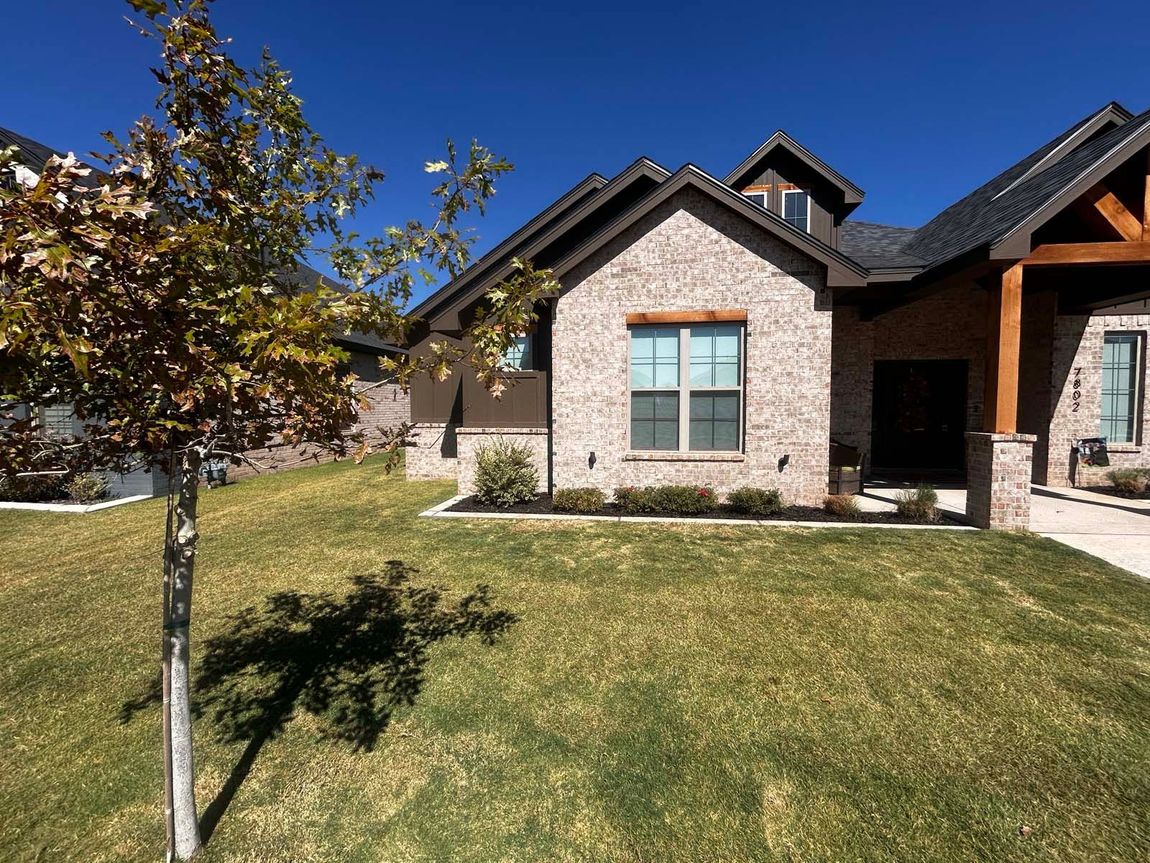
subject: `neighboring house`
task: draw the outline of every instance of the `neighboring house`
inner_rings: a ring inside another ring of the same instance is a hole
[[[383,383],[383,373],[378,363],[381,356],[405,354],[407,350],[385,342],[370,334],[353,332],[339,334],[334,341],[349,352],[348,368],[362,381],[369,407],[361,413],[355,426],[370,438],[379,438],[378,430],[395,428],[410,420],[409,398],[396,383]],[[14,172],[0,173],[0,183],[35,182],[47,159],[59,152],[6,129],[0,127],[0,149],[17,146],[21,163]],[[330,459],[329,455],[308,448],[275,445],[246,454],[262,466],[275,469],[303,466]],[[167,478],[164,471],[140,468],[124,475],[108,474],[114,497],[144,494],[164,494],[167,490]],[[54,404],[23,408],[38,411],[43,425],[49,433],[64,437],[82,433],[83,423],[75,416],[70,404]],[[294,273],[285,274],[284,279],[300,287],[313,286],[321,282],[337,291],[345,288],[302,264]],[[254,468],[245,465],[229,469],[229,478],[242,477],[256,472]],[[87,180],[93,184],[98,182],[94,172]]]
[[[538,305],[539,320],[508,359],[514,386],[497,402],[466,372],[439,382],[416,380],[411,396],[417,443],[406,453],[409,478],[456,477],[462,493],[472,492],[476,448],[494,438],[521,441],[535,452],[543,490],[682,482],[712,485],[723,493],[741,485],[776,487],[792,502],[818,505],[826,493],[831,440],[859,449],[870,475],[967,482],[969,513],[983,526],[1026,527],[1031,482],[1055,485],[1098,480],[1098,468],[1078,468],[1072,455],[1075,439],[1105,435],[1115,465],[1150,465],[1146,440],[1146,345],[1150,314],[1150,111],[1137,117],[1111,102],[915,230],[849,220],[864,198],[862,190],[781,131],[720,179],[688,163],[674,172],[643,158],[610,180],[593,173],[413,311],[427,322],[412,343],[417,356],[437,339],[459,342],[483,293],[508,274],[512,254],[554,270],[562,290]]]

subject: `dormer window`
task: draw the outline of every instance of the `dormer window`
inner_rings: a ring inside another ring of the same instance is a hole
[[[782,216],[784,220],[799,230],[810,233],[810,196],[806,191],[797,189],[784,189],[782,193]]]
[[[761,207],[766,208],[767,204],[767,197],[765,192],[746,192],[744,196]]]

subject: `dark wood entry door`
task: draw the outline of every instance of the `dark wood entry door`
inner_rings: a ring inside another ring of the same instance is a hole
[[[960,471],[964,469],[967,380],[968,370],[966,360],[916,360],[912,361],[875,361],[874,372],[872,426],[872,465],[877,470],[932,471]]]

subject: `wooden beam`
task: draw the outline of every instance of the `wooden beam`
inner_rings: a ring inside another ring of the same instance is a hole
[[[1017,416],[1021,325],[1023,264],[1019,263],[1006,270],[992,287],[989,294],[984,419],[984,429],[989,432],[1014,433],[1017,429]]]
[[[1143,242],[1150,242],[1150,147],[1147,148],[1146,168],[1144,186],[1143,216],[1142,219],[1142,238]]]
[[[1087,192],[1085,197],[1112,227],[1127,241],[1135,242],[1142,240],[1142,225],[1139,221],[1119,199],[1108,189],[1104,183],[1099,183]]]
[[[678,311],[670,312],[645,312],[627,313],[625,322],[629,325],[684,323],[731,322],[742,322],[747,320],[747,311],[743,309],[726,309],[724,310]]]
[[[1150,263],[1150,240],[1136,242],[1113,242],[1046,244],[1036,247],[1029,256],[1019,263],[1029,266],[1048,266],[1082,264],[1127,264]]]

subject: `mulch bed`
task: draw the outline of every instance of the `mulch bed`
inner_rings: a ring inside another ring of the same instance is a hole
[[[720,518],[753,521],[799,521],[837,523],[845,523],[844,519],[828,514],[820,508],[805,506],[789,506],[772,515],[756,516],[733,512],[724,503],[711,512],[696,515],[671,513],[645,513],[627,514],[611,502],[595,513],[581,513],[577,515],[598,515],[616,517],[626,515],[638,515],[643,517],[688,518]],[[446,511],[468,513],[490,513],[575,515],[567,512],[558,512],[553,509],[551,495],[541,494],[532,501],[501,508],[478,502],[472,495],[448,508]],[[863,512],[849,523],[857,523],[921,524],[921,522],[894,512]],[[958,520],[943,512],[939,523],[961,524]]]
[[[1078,488],[1082,490],[1106,495],[1120,499],[1127,500],[1150,500],[1150,489],[1140,494],[1125,493],[1117,490],[1114,486],[1108,485],[1101,486],[1079,486]]]

